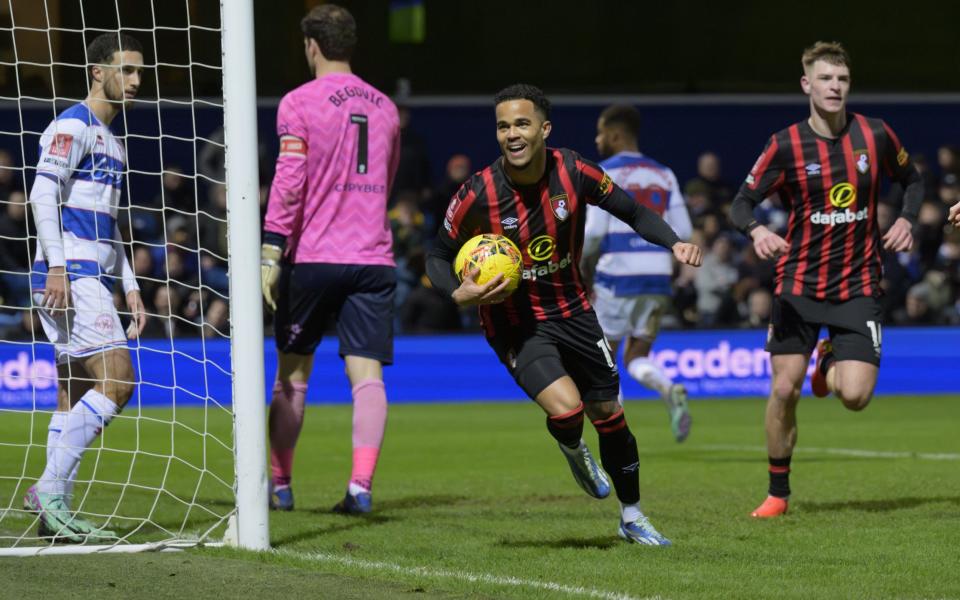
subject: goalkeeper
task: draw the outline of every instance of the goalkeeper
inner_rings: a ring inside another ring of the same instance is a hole
[[[116,218],[126,164],[125,148],[108,127],[117,115],[132,104],[140,85],[143,66],[142,47],[137,40],[125,34],[107,33],[96,37],[86,50],[91,84],[87,99],[59,114],[43,133],[36,178],[29,198],[37,229],[38,246],[30,280],[45,335],[55,347],[58,372],[58,407],[49,424],[46,466],[40,479],[29,489],[24,500],[25,508],[39,515],[39,535],[60,542],[100,542],[117,538],[113,532],[95,526],[71,511],[72,492],[82,454],[130,399],[134,389],[134,374],[126,340],[138,337],[147,321],[136,278],[122,247]],[[133,320],[125,333],[113,301],[112,288],[119,278]]]
[[[352,73],[349,62],[357,40],[354,18],[344,8],[327,3],[312,9],[301,22],[306,58],[316,78],[288,93],[279,104],[277,123],[280,148],[264,226],[262,252],[262,283],[265,302],[275,313],[274,326],[279,361],[269,415],[271,478],[270,507],[279,510],[293,510],[294,500],[291,484],[294,449],[303,423],[305,397],[314,354],[328,319],[336,318],[339,343],[353,395],[353,468],[345,498],[333,508],[336,513],[365,513],[371,511],[371,487],[386,424],[387,404],[381,365],[393,363],[393,301],[396,284],[391,233],[386,216],[387,195],[399,160],[399,121],[396,107],[385,95]]]

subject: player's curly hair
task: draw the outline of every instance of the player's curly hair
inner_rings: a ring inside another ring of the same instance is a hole
[[[89,67],[97,66],[112,63],[114,52],[125,51],[138,52],[143,54],[143,48],[139,40],[127,34],[119,32],[101,33],[91,41],[86,50],[87,63]]]
[[[323,4],[312,9],[301,21],[301,29],[305,37],[315,40],[319,47],[320,51],[327,60],[334,61],[350,61],[358,40],[355,20],[349,11],[342,7],[334,4]]]
[[[809,69],[817,60],[822,60],[830,64],[851,67],[851,63],[849,55],[847,51],[841,43],[836,41],[830,42],[818,41],[804,50],[801,60],[804,70]]]
[[[523,99],[531,101],[544,120],[548,120],[550,117],[551,104],[541,89],[535,86],[529,84],[518,83],[509,86],[499,91],[494,97],[494,107],[505,101]]]
[[[606,126],[612,126],[619,127],[634,138],[639,138],[641,119],[640,111],[635,106],[624,104],[618,104],[609,106],[603,110],[600,116]]]

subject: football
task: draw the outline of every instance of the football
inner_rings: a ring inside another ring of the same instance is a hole
[[[496,234],[487,233],[473,237],[463,245],[456,256],[454,267],[458,278],[462,281],[466,273],[475,270],[479,270],[476,280],[478,284],[484,284],[501,272],[509,282],[507,288],[511,292],[517,289],[521,280],[523,260],[519,248],[509,238]]]

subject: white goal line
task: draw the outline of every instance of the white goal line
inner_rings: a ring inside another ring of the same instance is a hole
[[[800,446],[794,449],[794,453],[825,454],[866,458],[891,459],[901,459],[910,458],[922,460],[943,461],[953,461],[960,460],[960,453],[937,453],[902,451],[878,451],[858,449],[812,447]],[[755,446],[724,444],[697,445],[696,448],[706,450],[761,452],[766,452],[766,448],[762,446]]]
[[[640,598],[619,592],[613,592],[540,580],[530,580],[509,576],[503,576],[485,573],[473,573],[455,570],[437,569],[427,567],[407,566],[386,562],[364,560],[320,552],[301,552],[286,550],[273,550],[275,554],[312,562],[333,563],[378,572],[384,572],[405,575],[457,580],[472,583],[481,583],[511,587],[523,587],[546,591],[606,600],[661,600],[660,596]]]

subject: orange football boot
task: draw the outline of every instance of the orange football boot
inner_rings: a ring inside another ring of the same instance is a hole
[[[832,354],[832,345],[829,339],[820,339],[817,345],[817,358],[814,371],[811,377],[811,387],[813,394],[817,397],[825,397],[829,395],[830,391],[827,384],[826,375],[822,372],[821,367],[822,363],[827,356]]]
[[[780,516],[786,514],[788,509],[788,503],[787,499],[773,496],[768,496],[761,505],[752,512],[750,516],[757,518],[770,518]]]

